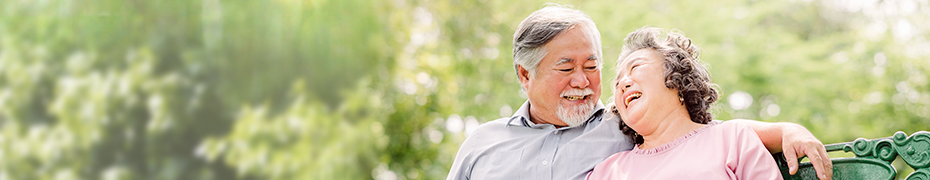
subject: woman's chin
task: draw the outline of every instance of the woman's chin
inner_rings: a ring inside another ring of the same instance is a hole
[[[621,113],[620,117],[625,123],[629,125],[636,124],[639,122],[642,117],[642,115],[640,114],[625,114]]]

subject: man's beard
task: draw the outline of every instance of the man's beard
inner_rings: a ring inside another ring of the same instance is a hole
[[[579,105],[575,105],[567,107],[560,103],[559,104],[556,111],[556,115],[565,123],[570,127],[576,127],[581,125],[585,123],[589,117],[593,114],[595,105],[594,100],[590,99],[585,99],[586,103]],[[567,94],[570,95],[586,95],[590,98],[594,98],[593,95],[593,91],[587,88],[583,90],[578,89],[574,89],[563,92],[563,96]]]

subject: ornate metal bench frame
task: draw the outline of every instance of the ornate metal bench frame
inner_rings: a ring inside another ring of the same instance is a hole
[[[824,145],[828,152],[843,150],[845,152],[852,152],[856,156],[852,158],[832,158],[834,169],[834,179],[894,179],[897,174],[896,170],[891,164],[899,155],[907,164],[915,170],[906,177],[907,180],[926,180],[930,179],[930,132],[922,131],[914,133],[908,136],[903,132],[899,131],[890,137],[875,139],[869,139],[859,138],[852,142]],[[779,153],[774,155],[780,169],[785,179],[817,179],[816,172],[809,162],[799,164],[798,172],[794,175],[789,175],[787,164],[783,155]]]

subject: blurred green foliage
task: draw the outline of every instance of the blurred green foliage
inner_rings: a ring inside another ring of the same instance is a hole
[[[459,145],[478,124],[509,115],[526,100],[512,69],[511,42],[514,27],[545,1],[274,0],[270,1],[173,0],[162,1],[120,0],[0,0],[0,175],[0,179],[444,179]],[[927,0],[877,1],[744,0],[660,1],[586,1],[564,2],[589,13],[601,29],[605,60],[602,86],[609,87],[624,35],[645,25],[680,29],[704,49],[701,58],[711,66],[712,79],[722,87],[722,97],[715,112],[717,119],[742,118],[800,123],[826,143],[889,136],[896,131],[930,130],[930,60],[930,4]],[[601,99],[607,103],[612,91],[607,88]]]

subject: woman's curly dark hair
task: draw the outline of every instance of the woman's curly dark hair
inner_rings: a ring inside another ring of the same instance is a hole
[[[698,59],[700,48],[693,44],[691,40],[677,31],[667,31],[663,29],[648,26],[639,29],[627,35],[619,60],[620,62],[636,50],[651,48],[664,56],[664,63],[666,84],[667,88],[678,90],[679,96],[684,99],[683,103],[686,107],[693,122],[706,124],[712,121],[712,115],[709,111],[712,104],[718,100],[718,94],[717,85],[711,82],[709,73],[703,62]],[[635,144],[643,144],[643,138],[621,120],[620,128],[624,134],[630,137]],[[619,113],[614,103],[611,103],[610,111],[619,117]],[[658,37],[666,31],[667,37],[662,41]],[[615,90],[618,84],[619,74],[614,79]]]

